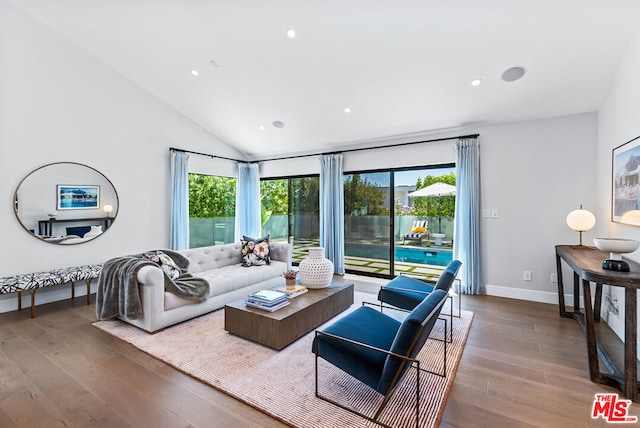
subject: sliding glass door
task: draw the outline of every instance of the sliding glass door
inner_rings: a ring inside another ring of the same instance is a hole
[[[436,189],[455,189],[455,176],[453,164],[444,166],[367,172],[353,172],[344,175],[345,221],[345,264],[348,272],[375,276],[390,277],[403,273],[423,278],[439,276],[443,268],[451,259],[453,236],[453,216],[455,201],[455,194],[440,194],[430,186],[435,185]]]
[[[379,276],[389,276],[391,272],[391,244],[390,235],[391,225],[390,206],[392,182],[392,176],[391,171],[383,172],[344,174],[344,189],[345,253],[347,270],[354,273],[361,273]]]
[[[263,235],[270,235],[271,240],[288,242],[293,245],[293,261],[295,265],[307,256],[307,247],[319,245],[319,176],[294,177],[278,179],[267,179],[261,180],[261,193],[262,227]]]

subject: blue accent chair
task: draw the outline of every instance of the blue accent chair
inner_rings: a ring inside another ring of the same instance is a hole
[[[437,289],[443,290],[448,293],[460,269],[462,263],[457,260],[452,260],[445,269],[434,285],[428,283],[415,278],[401,275],[393,279],[387,284],[382,286],[378,294],[378,298],[381,310],[389,305],[393,309],[400,309],[406,311],[411,311],[430,294]],[[451,299],[450,319],[452,323],[453,311],[453,302]]]
[[[412,310],[402,322],[368,306],[362,306],[321,331],[317,329],[311,351],[315,353],[315,393],[317,397],[357,414],[371,421],[384,425],[378,419],[399,383],[410,368],[416,368],[416,427],[419,426],[419,378],[421,370],[419,361],[415,358],[429,337],[448,295],[445,290],[435,290]],[[368,416],[326,397],[321,396],[318,391],[318,357],[323,359],[384,395],[384,399],[373,417]],[[446,365],[443,373],[430,372],[442,376],[446,376]],[[446,339],[443,343],[446,355]],[[447,326],[445,319],[445,336]]]
[[[430,284],[415,278],[401,275],[395,278],[385,285],[380,288],[378,295],[378,300],[389,305],[406,310],[412,310],[429,294],[435,289],[441,289],[448,292],[452,285],[455,278],[458,273],[461,266],[461,262],[457,260],[452,260],[447,266],[437,281],[435,285]]]

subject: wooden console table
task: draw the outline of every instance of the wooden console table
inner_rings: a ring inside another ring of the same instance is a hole
[[[619,389],[629,400],[638,401],[638,389],[640,385],[637,379],[637,291],[640,287],[640,264],[627,259],[631,269],[630,272],[611,271],[602,269],[602,261],[609,258],[609,253],[600,251],[592,247],[580,246],[558,245],[556,249],[556,257],[560,316],[575,319],[586,333],[590,377],[593,382],[604,384]],[[619,369],[603,345],[596,340],[595,322],[599,322],[602,291],[603,284],[625,288],[625,318],[624,373]],[[572,312],[565,309],[562,273],[562,259],[574,272],[574,307]],[[584,303],[584,313],[580,312],[579,302],[580,288],[580,280],[582,280]],[[591,282],[596,283],[596,292],[594,306],[591,305]],[[602,360],[609,373],[600,373],[598,356]]]

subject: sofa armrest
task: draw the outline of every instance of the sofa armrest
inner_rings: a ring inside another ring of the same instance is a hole
[[[139,269],[137,276],[143,313],[143,318],[135,320],[129,320],[127,321],[149,332],[154,332],[164,328],[163,320],[164,310],[164,296],[165,292],[164,279],[164,272],[157,266],[147,265]]]
[[[286,262],[288,271],[292,266],[292,245],[286,242],[272,242],[269,244],[270,250],[270,259],[275,260]]]

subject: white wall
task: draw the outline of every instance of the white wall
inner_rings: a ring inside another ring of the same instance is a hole
[[[454,135],[480,134],[482,208],[499,209],[499,219],[483,218],[481,231],[484,280],[488,294],[553,303],[557,303],[557,285],[551,282],[551,274],[555,272],[555,245],[577,243],[579,235],[567,227],[565,220],[568,213],[582,205],[595,211],[596,163],[596,114],[590,113],[544,120],[460,130]],[[344,171],[351,171],[423,165],[431,165],[456,162],[453,141],[399,147],[392,149],[344,152]],[[319,162],[315,156],[302,159],[266,162],[261,163],[262,176],[280,176],[319,173]],[[532,271],[532,281],[523,281],[523,270]],[[594,235],[588,231],[583,239],[588,243]],[[420,139],[439,138],[448,135],[430,135]]]
[[[598,181],[597,193],[598,197],[598,206],[597,217],[602,220],[599,225],[598,232],[602,236],[636,239],[640,239],[640,228],[611,222],[611,199],[612,149],[640,135],[640,128],[638,118],[640,111],[640,82],[638,78],[640,74],[640,30],[630,43],[616,75],[612,82],[608,95],[599,112],[598,129],[598,167],[597,171]],[[609,291],[612,299],[616,299],[620,310],[618,315],[610,314],[606,310],[603,315],[613,329],[622,339],[624,332],[623,316],[624,308],[624,293],[622,288],[614,287]],[[640,250],[627,256],[634,260],[640,261]]]
[[[0,1],[0,219],[0,235],[4,238],[0,250],[0,276],[104,261],[112,257],[169,245],[169,146],[237,158],[242,155],[164,103],[10,4]],[[79,162],[95,168],[111,180],[119,196],[119,213],[112,227],[101,238],[79,245],[63,246],[46,243],[28,235],[14,216],[12,205],[13,193],[20,180],[37,167],[59,161]],[[68,289],[48,292],[44,290],[36,296],[39,303],[57,296],[69,298]],[[16,295],[0,296],[0,312],[16,309]]]
[[[0,276],[103,261],[115,256],[169,245],[169,146],[236,158],[242,155],[142,89],[11,5],[0,2],[0,181],[0,231],[5,239],[0,254]],[[554,270],[554,244],[576,242],[578,236],[564,224],[565,215],[581,203],[588,207],[595,204],[596,117],[593,113],[546,120],[460,130],[456,135],[480,132],[483,207],[500,209],[500,219],[483,219],[483,270],[489,293],[557,302],[549,276]],[[48,163],[59,161],[80,162],[94,167],[111,180],[119,195],[120,207],[117,220],[103,237],[81,245],[58,246],[38,241],[23,230],[13,215],[11,201],[16,185],[29,171]],[[451,141],[382,151],[364,151],[345,154],[345,170],[356,170],[447,163],[455,159]],[[262,163],[262,176],[305,174],[320,171],[317,157]],[[210,170],[208,164],[192,155],[193,168],[203,172],[234,175],[232,163],[224,162]],[[15,309],[15,295],[0,299],[0,312]],[[522,281],[522,270],[533,271],[533,282]],[[46,293],[38,293],[38,301],[47,301]],[[428,135],[433,139],[445,135]]]

